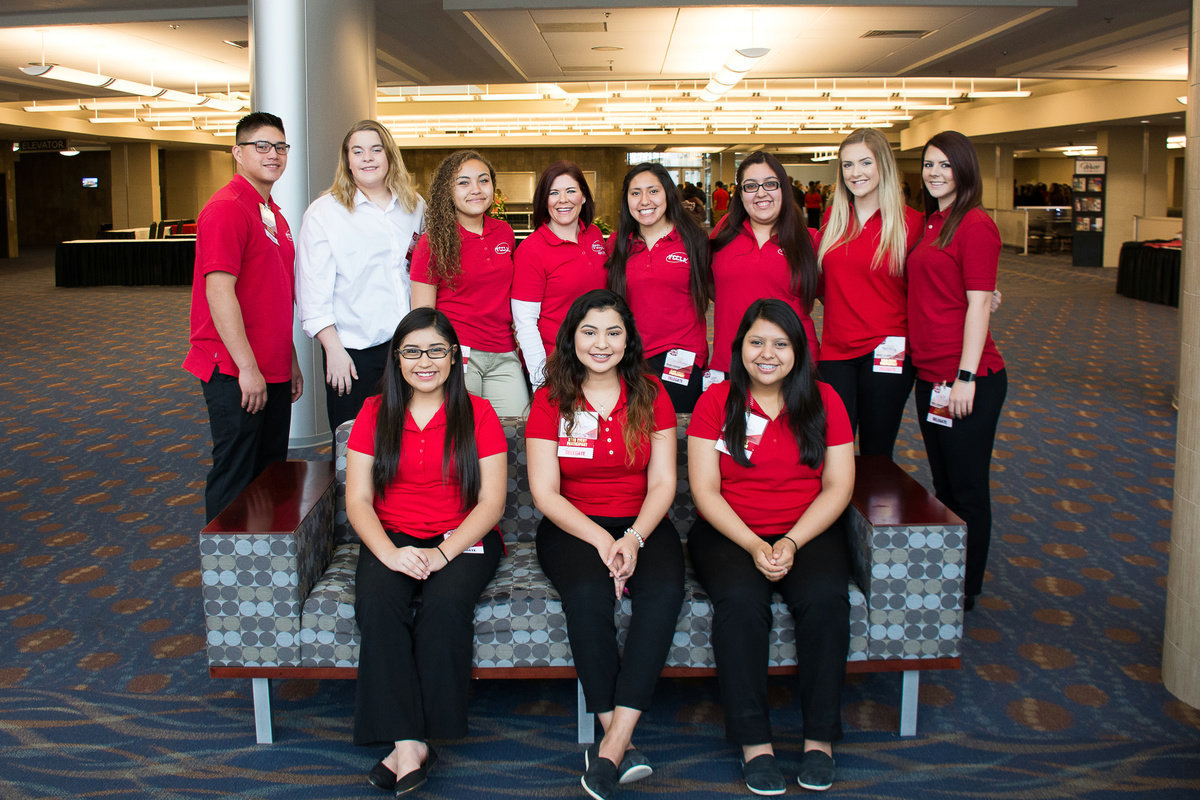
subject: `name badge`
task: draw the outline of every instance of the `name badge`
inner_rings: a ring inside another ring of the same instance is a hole
[[[695,353],[681,348],[674,348],[667,353],[661,378],[663,380],[686,386],[690,381],[690,377],[695,366]]]
[[[276,234],[277,224],[275,214],[266,203],[259,203],[260,213],[260,217],[264,225],[265,233],[272,242],[277,245],[279,244]]]
[[[484,554],[484,549],[482,541],[481,539],[478,543],[467,548],[462,551],[463,554]],[[457,529],[453,529],[443,533],[443,541],[448,540],[455,531]]]
[[[934,385],[931,396],[930,409],[927,415],[927,421],[939,425],[949,428],[953,426],[953,419],[948,409],[950,400],[951,386],[943,382]]]
[[[464,373],[466,373],[471,349],[469,346],[461,345],[460,343],[459,347],[462,357],[463,367]]]
[[[875,349],[873,360],[873,371],[878,373],[899,374],[903,372],[905,356],[905,347],[906,339],[902,336],[889,336]]]
[[[725,379],[725,373],[718,370],[708,369],[702,375],[702,391],[706,391],[711,385],[723,382]]]
[[[752,455],[761,442],[768,420],[765,416],[747,411],[746,416],[746,434],[744,447],[746,458],[752,461]],[[726,454],[731,454],[725,442],[722,430],[722,437],[718,439],[715,445],[715,449]]]
[[[566,420],[559,418],[559,434],[557,454],[561,458],[573,458],[592,459],[598,438],[599,421],[598,414],[594,412],[577,411],[574,416],[573,425],[568,433]]]

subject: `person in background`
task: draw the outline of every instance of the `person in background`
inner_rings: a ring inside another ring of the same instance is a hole
[[[198,216],[196,250],[190,317],[190,346],[182,367],[201,381],[213,440],[212,461],[205,489],[206,520],[211,521],[271,463],[286,460],[292,405],[303,393],[303,380],[291,335],[295,293],[294,244],[288,224],[270,192],[286,168],[289,148],[280,118],[266,112],[253,112],[239,120],[232,149],[237,175],[211,198]]]
[[[946,131],[933,136],[923,148],[922,173],[926,214],[921,238],[907,261],[909,334],[916,379],[917,412],[937,498],[968,524],[964,608],[970,611],[982,589],[991,535],[990,465],[997,426],[1008,386],[1005,365],[988,331],[1002,242],[997,227],[981,206],[981,181],[977,155],[969,140],[957,131]]]
[[[788,192],[789,180],[784,168],[774,156],[764,151],[757,151],[746,158],[738,168],[739,198],[731,203],[729,213],[712,235],[711,245],[714,282],[714,330],[711,380],[722,380],[730,365],[730,346],[742,315],[753,301],[767,297],[782,299],[796,311],[805,327],[807,344],[815,362],[818,352],[815,326],[810,315],[817,292],[818,274],[813,239],[819,235],[815,229],[806,230],[798,208]]]
[[[392,750],[368,772],[369,783],[401,797],[425,783],[439,756],[428,740],[460,738],[467,734],[467,699],[473,648],[475,604],[496,570],[503,547],[497,525],[504,509],[507,476],[506,437],[491,404],[466,392],[461,353],[453,327],[443,312],[422,306],[405,315],[391,338],[380,394],[367,399],[351,431],[347,449],[346,514],[362,542],[355,579],[355,619],[361,632],[353,737],[356,745],[388,744]]]
[[[712,200],[713,212],[713,222],[714,226],[719,223],[720,219],[725,216],[728,210],[730,198],[729,192],[723,181],[717,181],[714,188]]]
[[[537,530],[537,551],[542,568],[561,596],[572,653],[589,712],[597,714],[604,729],[603,739],[586,752],[582,788],[595,800],[612,800],[619,785],[648,776],[652,769],[631,741],[636,724],[649,705],[672,641],[683,598],[683,556],[679,536],[666,515],[674,501],[676,481],[676,417],[661,383],[645,371],[641,343],[630,309],[620,297],[609,290],[593,290],[574,301],[564,319],[545,369],[546,384],[536,392],[526,430],[529,481],[535,504],[545,514]],[[632,599],[632,619],[624,647],[618,649],[613,610],[627,588]]]
[[[296,288],[301,325],[307,335],[320,341],[323,349],[327,414],[331,433],[344,421],[354,419],[367,396],[375,394],[389,356],[388,343],[397,325],[410,308],[409,268],[411,257],[424,225],[424,200],[420,197],[388,129],[373,119],[355,122],[343,139],[332,187],[311,203],[303,218],[298,251]]]
[[[621,207],[617,231],[609,238],[608,287],[627,300],[633,312],[651,374],[659,376],[677,412],[690,413],[701,393],[702,375],[708,361],[706,310],[713,290],[706,235],[683,208],[678,191],[665,168],[656,163],[645,162],[632,167],[626,174],[621,192],[625,200]]]
[[[697,405],[688,429],[688,476],[699,517],[686,538],[693,566],[714,607],[712,640],[728,740],[741,749],[743,777],[749,791],[761,795],[784,794],[787,785],[775,758],[767,689],[768,644],[772,623],[771,602],[776,591],[782,596],[792,615],[799,658],[797,685],[803,720],[803,754],[799,766],[798,783],[811,791],[829,789],[836,774],[831,743],[841,737],[841,698],[849,640],[850,552],[838,518],[849,503],[854,483],[853,435],[837,392],[818,380],[800,319],[788,305],[777,299],[756,300],[744,314],[731,347],[733,353],[730,380],[710,387]]]
[[[509,225],[488,215],[494,199],[495,173],[490,164],[475,151],[463,150],[450,154],[439,164],[430,182],[426,232],[420,238],[412,259],[412,307],[436,307],[444,312],[454,326],[462,343],[468,390],[492,403],[498,415],[521,416],[528,406],[529,395],[513,334],[511,309],[508,301],[513,283],[514,233]]]
[[[804,206],[806,210],[808,227],[815,229],[820,227],[821,214],[824,202],[818,182],[814,181],[810,181],[808,185],[808,190],[804,196]]]
[[[580,167],[572,161],[559,161],[550,164],[541,175],[534,194],[533,219],[534,232],[518,247],[515,259],[515,275],[511,296],[511,308],[525,364],[533,387],[542,386],[546,354],[553,350],[557,332],[572,302],[583,293],[606,286],[607,278],[604,266],[607,256],[603,235],[593,223],[595,207],[591,191]]]
[[[889,143],[876,129],[857,129],[845,138],[838,149],[841,178],[837,183],[832,204],[826,212],[817,260],[824,279],[824,306],[820,374],[837,391],[846,408],[852,429],[859,432],[859,453],[891,457],[915,375],[907,350],[907,288],[904,272],[905,258],[922,233],[921,214],[903,204],[898,174]]]

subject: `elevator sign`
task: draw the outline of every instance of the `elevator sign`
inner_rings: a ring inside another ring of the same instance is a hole
[[[19,151],[28,153],[31,152],[58,152],[67,149],[67,139],[44,139],[42,140],[21,140],[19,143]]]

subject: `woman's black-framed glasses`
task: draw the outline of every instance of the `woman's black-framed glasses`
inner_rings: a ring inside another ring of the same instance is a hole
[[[396,352],[402,358],[408,360],[418,360],[422,355],[426,355],[433,360],[441,360],[451,354],[453,347],[445,345],[435,345],[426,349],[418,348],[414,346],[407,346],[399,348]]]
[[[752,194],[756,193],[760,187],[768,192],[780,190],[782,183],[776,179],[769,179],[760,183],[755,181],[744,181],[741,185],[741,189],[743,193]]]

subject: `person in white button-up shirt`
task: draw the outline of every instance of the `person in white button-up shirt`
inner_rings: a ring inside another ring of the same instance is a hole
[[[388,356],[388,343],[398,323],[410,309],[409,267],[413,249],[424,227],[425,205],[388,130],[375,120],[361,120],[344,137],[332,187],[311,203],[302,220],[297,257],[297,300],[304,333],[319,340],[323,346],[328,420],[332,432],[343,421],[355,418],[365,399],[375,393]]]

